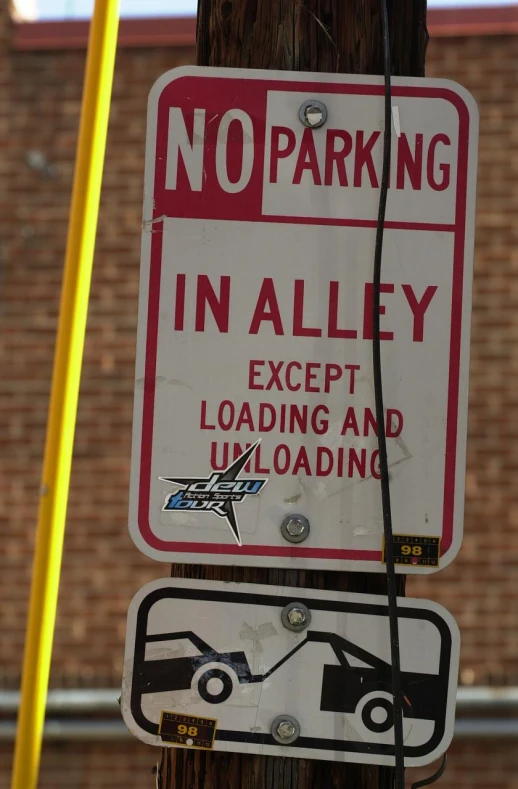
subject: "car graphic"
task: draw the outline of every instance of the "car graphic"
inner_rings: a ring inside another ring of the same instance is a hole
[[[391,665],[351,642],[335,634],[309,632],[306,641],[329,643],[339,662],[339,666],[324,664],[320,710],[338,713],[359,713],[365,727],[374,733],[383,733],[390,730],[394,724],[394,708],[392,690],[392,670]],[[439,700],[444,698],[438,676],[422,673],[401,671],[402,702],[403,717],[435,720],[441,713],[438,708]],[[362,662],[364,666],[351,665],[348,655]],[[384,711],[381,717],[375,713],[379,710]]]
[[[194,689],[205,702],[219,704],[229,700],[236,683],[242,685],[263,682],[309,643],[329,644],[338,660],[338,665],[324,664],[320,708],[322,712],[345,713],[357,713],[368,730],[374,733],[388,732],[394,724],[391,665],[343,637],[328,632],[308,631],[305,638],[265,673],[256,675],[252,673],[244,651],[218,652],[191,630],[174,633],[146,636],[146,643],[189,641],[197,651],[196,655],[151,659],[145,659],[145,648],[135,653],[131,699],[132,712],[136,721],[146,731],[157,734],[158,724],[150,722],[142,712],[141,702],[143,694],[179,691]],[[401,672],[403,703],[403,716],[438,721],[445,712],[446,695],[441,690],[440,676],[413,672]],[[363,666],[351,665],[351,658],[361,662]]]
[[[262,676],[252,675],[245,653],[241,651],[219,653],[192,631],[172,633],[146,637],[148,643],[188,641],[197,649],[197,655],[147,660],[141,660],[135,664],[133,682],[139,693],[154,693],[187,690],[191,687],[196,674],[196,689],[203,700],[209,703],[216,704],[226,701],[231,695],[233,688],[233,674],[241,685],[262,681]],[[218,693],[213,691],[212,679],[220,679],[221,687]],[[206,665],[207,669],[199,674],[199,669]],[[218,663],[218,666],[208,665]]]

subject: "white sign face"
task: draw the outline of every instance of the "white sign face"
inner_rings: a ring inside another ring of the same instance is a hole
[[[386,597],[315,590],[166,578],[147,585],[134,598],[129,609],[121,712],[129,729],[135,736],[149,744],[386,765],[394,765],[394,733],[388,609]],[[459,631],[451,615],[435,602],[407,599],[398,600],[402,674],[404,753],[406,767],[430,763],[447,749],[453,734],[459,654]],[[281,621],[285,607],[307,615],[310,624],[299,632],[288,630]],[[281,745],[276,719],[289,720],[295,731],[281,729],[289,741]]]
[[[192,68],[171,71],[159,79],[150,95],[148,125],[129,530],[141,551],[156,559],[207,563],[385,571],[382,557],[383,534],[372,366],[372,275],[383,144],[383,80],[374,77]],[[393,80],[394,133],[382,272],[382,359],[394,530],[405,549],[397,554],[405,572],[432,572],[454,559],[462,539],[476,153],[478,121],[475,104],[465,90],[448,81],[404,78]],[[328,108],[327,122],[319,129],[305,128],[298,110],[307,99],[318,99]],[[279,526],[291,514],[303,515],[311,524],[308,538],[298,543],[286,541]]]

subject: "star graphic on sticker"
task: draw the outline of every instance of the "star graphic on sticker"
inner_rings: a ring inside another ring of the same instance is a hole
[[[248,495],[257,495],[267,482],[268,478],[256,479],[241,479],[239,475],[254,453],[262,440],[259,439],[247,449],[230,465],[223,472],[215,472],[207,477],[158,477],[163,481],[182,486],[184,497],[169,496],[163,509],[167,511],[174,509],[184,509],[180,505],[200,499],[212,505],[203,509],[192,507],[200,512],[211,512],[225,519],[237,544],[243,546],[235,510],[235,503],[243,501]],[[179,506],[170,506],[172,501]]]

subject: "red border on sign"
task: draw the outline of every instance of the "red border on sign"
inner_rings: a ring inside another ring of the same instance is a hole
[[[152,234],[151,247],[143,409],[138,507],[138,527],[143,540],[152,548],[163,552],[276,557],[332,560],[381,561],[381,551],[305,547],[294,544],[289,546],[272,546],[166,541],[157,537],[150,527],[149,518],[155,389],[162,250],[162,225],[158,222],[157,231]],[[452,545],[455,484],[463,288],[469,129],[470,120],[468,107],[458,94],[447,88],[393,86],[393,96],[443,99],[454,105],[459,117],[459,140],[455,224],[435,224],[387,221],[384,226],[388,229],[427,230],[455,233],[454,244],[451,323],[443,512],[443,529],[441,539],[441,556],[445,555]],[[342,225],[365,227],[376,227],[376,221],[360,220],[324,220],[316,218],[261,216],[247,221]],[[308,93],[322,90],[322,83],[255,80],[250,80],[248,84],[259,83],[266,96],[268,90],[301,91]],[[383,85],[348,84],[325,84],[325,93],[383,95]],[[160,195],[159,170],[163,165],[156,155],[155,162],[155,196]],[[163,201],[157,196],[153,212],[153,219],[165,215]],[[214,77],[209,79],[225,79],[228,94],[232,94],[230,83],[243,81],[222,77]],[[207,78],[181,77],[176,84],[183,79],[207,81]]]

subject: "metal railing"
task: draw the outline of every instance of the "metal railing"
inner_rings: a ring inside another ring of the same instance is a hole
[[[118,701],[120,689],[65,689],[49,691],[47,703],[47,719],[45,725],[44,735],[47,740],[78,741],[123,741],[132,737],[121,718]],[[518,738],[518,687],[460,687],[457,694],[457,718],[455,726],[455,739]],[[16,725],[14,718],[17,712],[20,698],[18,691],[0,691],[0,715],[5,719],[0,721],[0,741],[12,741],[15,735]],[[98,718],[83,718],[97,714]]]

